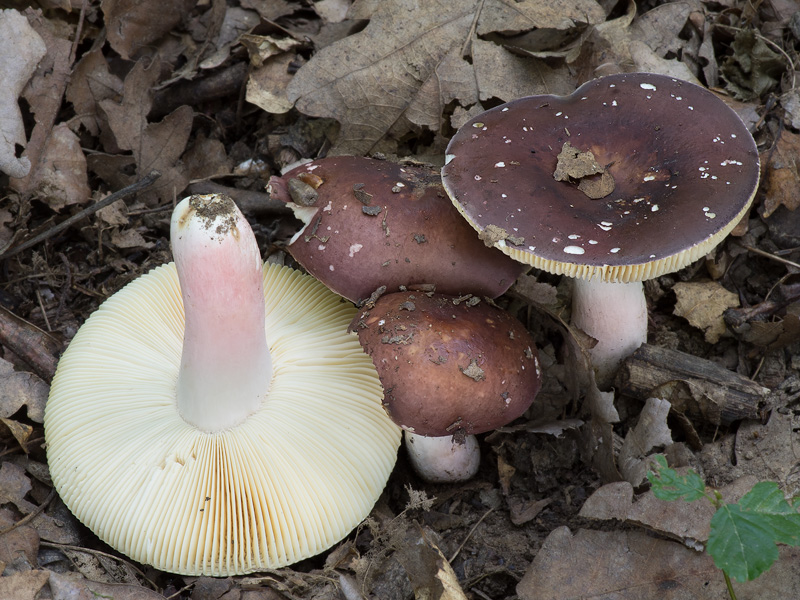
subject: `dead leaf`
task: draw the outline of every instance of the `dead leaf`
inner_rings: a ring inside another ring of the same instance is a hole
[[[35,600],[40,597],[39,593],[48,581],[50,571],[44,570],[33,570],[30,571],[14,573],[9,576],[0,577],[0,598],[5,598],[11,600]]]
[[[411,582],[416,600],[426,600],[435,598],[439,600],[467,600],[449,563],[436,544],[426,532],[425,528],[411,526],[406,533],[405,543],[399,546],[395,552],[395,556],[405,570]]]
[[[786,68],[783,57],[771,49],[754,29],[741,29],[736,31],[735,38],[731,46],[733,52],[720,66],[720,74],[725,81],[727,90],[737,99],[744,101],[755,100],[776,87],[782,74]]]
[[[671,407],[670,402],[657,398],[648,398],[639,416],[636,426],[628,431],[618,457],[618,463],[620,471],[625,480],[635,487],[639,487],[646,480],[646,473],[649,467],[649,459],[654,449],[661,449],[665,448],[673,443],[671,432],[667,424],[667,417]]]
[[[113,98],[123,94],[123,83],[121,79],[110,72],[108,64],[100,49],[85,53],[75,66],[66,91],[66,98],[72,104],[76,114],[75,119],[86,128],[91,135],[96,136],[100,133],[101,121],[105,116],[99,112],[99,102]]]
[[[3,575],[7,577],[11,572],[28,571],[36,567],[40,540],[36,531],[33,527],[25,525],[11,528],[16,520],[10,510],[0,510],[0,529],[12,528],[0,536],[0,564],[6,565]]]
[[[68,600],[104,598],[113,598],[113,600],[163,600],[164,596],[158,593],[138,585],[115,584],[103,583],[88,580],[75,573],[62,574],[50,570],[49,577],[50,589],[53,595],[53,600]]]
[[[642,526],[650,530],[673,538],[694,550],[702,551],[710,533],[710,520],[716,510],[711,503],[702,499],[692,502],[659,500],[649,490],[634,500],[634,488],[627,481],[610,483],[601,487],[586,500],[579,513],[580,517],[603,521],[616,520]],[[745,476],[724,487],[719,490],[725,502],[730,503],[736,502],[759,481],[755,476]],[[679,473],[684,473],[686,469],[679,469]]]
[[[256,12],[235,6],[227,6],[219,32],[215,37],[212,48],[217,48],[211,55],[203,59],[199,66],[203,69],[211,69],[221,66],[230,55],[232,46],[238,44],[240,36],[251,30],[259,24],[260,20]]]
[[[35,182],[35,189],[28,190],[35,193],[55,211],[59,211],[66,206],[87,203],[91,198],[91,191],[88,183],[87,162],[82,150],[78,136],[71,131],[67,125],[62,123],[53,127],[40,160],[39,170]]]
[[[46,47],[44,41],[29,24],[26,18],[13,8],[0,11],[0,79],[3,83],[0,87],[0,170],[11,177],[18,178],[24,177],[30,172],[31,166],[30,160],[25,157],[17,158],[15,145],[26,147],[26,138],[22,117],[17,101],[23,89],[34,72],[39,62],[46,55]]]
[[[787,130],[783,130],[774,147],[767,155],[769,159],[766,169],[766,192],[763,204],[763,218],[769,217],[779,206],[784,205],[790,211],[796,210],[800,205],[800,194],[796,193],[800,185],[800,166],[797,161],[800,156],[800,135]]]
[[[727,333],[727,327],[723,318],[724,310],[739,306],[739,299],[737,294],[728,291],[718,282],[710,281],[708,282],[679,282],[672,286],[677,298],[674,314],[686,318],[691,325],[705,332],[705,340],[712,344],[717,343],[721,337]]]
[[[108,40],[111,46],[124,60],[130,60],[142,48],[152,44],[169,32],[181,21],[187,7],[192,5],[185,0],[103,0],[101,4],[105,22]]]
[[[275,114],[282,114],[288,112],[293,107],[293,103],[288,100],[286,93],[286,89],[293,76],[289,74],[289,65],[295,58],[294,53],[285,53],[264,61],[262,65],[252,71],[248,79],[246,93],[246,100],[267,112]]]
[[[510,76],[519,71],[519,64],[502,51],[502,60],[489,59],[488,65],[480,59],[487,56],[489,47],[471,38],[476,8],[483,7],[477,19],[479,33],[548,27],[571,27],[576,22],[600,22],[606,16],[595,0],[576,0],[559,4],[557,9],[536,2],[518,3],[508,0],[491,0],[486,3],[476,0],[445,1],[387,0],[377,6],[364,30],[322,49],[298,71],[287,90],[288,99],[304,114],[336,118],[343,128],[334,148],[336,154],[367,154],[388,133],[397,138],[422,126],[438,131],[448,98],[456,98],[464,106],[472,105],[476,87],[470,80],[480,81],[480,72],[490,89],[478,91],[483,98],[496,97],[503,101],[512,100],[506,94],[518,94],[519,83],[512,81],[501,84],[488,72],[493,69],[512,69]],[[542,83],[542,73],[550,70],[542,64],[537,68],[524,67],[524,81],[533,81],[544,91],[547,79]],[[468,76],[468,66],[460,54],[469,42],[473,43],[473,77]]]
[[[37,376],[29,372],[16,371],[13,365],[0,357],[0,417],[5,418],[13,416],[21,407],[26,406],[28,418],[42,424],[45,404],[49,393],[49,386]]]
[[[728,597],[724,579],[709,555],[693,551],[676,542],[659,539],[640,531],[609,532],[580,530],[574,534],[566,527],[559,527],[550,534],[517,588],[517,593],[522,600],[560,600],[586,598],[614,600],[719,600]],[[800,597],[800,571],[796,568],[800,556],[800,549],[781,546],[779,558],[767,575],[754,581],[735,584],[738,600],[783,600]]]

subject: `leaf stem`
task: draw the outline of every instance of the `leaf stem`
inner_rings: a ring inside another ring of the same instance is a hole
[[[733,588],[731,579],[725,571],[723,571],[723,575],[725,580],[729,596],[731,600],[737,600],[735,592]]]

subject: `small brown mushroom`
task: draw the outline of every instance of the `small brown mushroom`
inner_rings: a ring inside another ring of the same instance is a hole
[[[385,295],[376,302],[374,308],[361,312],[351,325],[378,370],[384,390],[384,405],[391,419],[414,437],[408,446],[413,460],[428,440],[439,437],[461,441],[466,437],[500,427],[522,415],[532,403],[540,385],[540,369],[536,348],[530,335],[520,322],[508,313],[486,303],[436,294],[406,292]],[[442,469],[423,460],[422,475],[430,480],[444,480],[447,473],[437,475]]]
[[[269,186],[271,196],[288,203],[305,225],[293,238],[289,246],[292,256],[309,272],[337,293],[355,302],[368,298],[381,285],[391,293],[405,287],[409,289],[435,289],[438,293],[455,294],[472,293],[496,298],[508,289],[525,268],[496,250],[485,246],[455,210],[442,187],[439,171],[429,166],[407,165],[360,157],[342,156],[316,160],[292,169],[282,177],[272,177]]]
[[[711,92],[699,86],[667,76],[644,73],[611,75],[585,83],[569,96],[532,96],[498,106],[468,121],[450,141],[442,174],[444,186],[457,208],[486,241],[517,260],[549,272],[576,277],[572,322],[599,341],[591,351],[599,382],[607,384],[622,359],[646,340],[647,312],[641,281],[680,269],[711,251],[748,211],[759,182],[759,157],[753,138],[735,112]]]

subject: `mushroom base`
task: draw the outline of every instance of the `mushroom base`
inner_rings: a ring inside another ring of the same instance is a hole
[[[480,452],[476,437],[472,435],[467,435],[463,442],[457,442],[453,436],[430,437],[417,435],[406,430],[404,433],[406,450],[415,472],[426,481],[436,483],[465,481],[471,478],[477,473],[480,463]]]

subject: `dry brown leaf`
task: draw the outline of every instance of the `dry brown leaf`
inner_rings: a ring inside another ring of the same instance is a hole
[[[18,98],[40,61],[46,55],[46,47],[44,41],[29,24],[26,18],[14,9],[0,10],[0,80],[2,84],[0,88],[0,170],[14,178],[26,177],[32,167],[30,161],[27,157],[17,158],[15,144],[24,147],[26,143],[25,131],[18,103]]]
[[[160,73],[160,62],[157,58],[150,62],[142,60],[137,62],[125,78],[123,85],[123,92],[121,102],[110,99],[103,99],[98,103],[106,116],[109,126],[119,148],[126,150],[132,150],[138,146],[142,133],[147,123],[146,117],[152,107],[152,89],[158,80]]]
[[[101,6],[104,15],[108,40],[111,46],[124,59],[129,60],[143,47],[153,44],[179,24],[187,8],[194,3],[187,0],[103,0]]]
[[[85,53],[76,65],[66,91],[66,98],[73,105],[76,115],[76,120],[85,127],[91,135],[96,136],[100,134],[100,120],[105,118],[103,114],[99,114],[99,103],[103,100],[111,99],[122,94],[123,90],[123,83],[121,79],[110,72],[108,64],[100,49]]]
[[[728,291],[718,282],[711,281],[707,282],[677,282],[673,288],[677,298],[674,314],[686,318],[691,325],[705,332],[706,341],[713,344],[718,342],[721,336],[726,335],[727,327],[722,316],[726,309],[739,306],[739,299],[737,294]]]
[[[4,576],[11,575],[9,571],[29,571],[38,564],[37,557],[40,540],[35,528],[25,525],[13,528],[5,534],[0,535],[0,564],[8,565],[3,572]],[[13,526],[16,521],[11,511],[3,509],[0,513],[0,529],[4,530]]]
[[[673,443],[670,430],[667,424],[667,417],[671,407],[670,402],[657,398],[649,398],[642,409],[636,425],[628,431],[618,457],[618,465],[621,473],[625,480],[635,487],[639,486],[645,481],[649,463],[648,459],[655,448],[665,448]]]
[[[29,372],[16,371],[10,362],[0,358],[0,418],[12,417],[21,407],[26,406],[28,418],[38,423],[43,422],[44,408],[49,392],[49,386],[37,376]]]
[[[637,524],[658,533],[674,538],[687,546],[696,550],[702,550],[710,532],[710,520],[716,510],[711,503],[704,500],[692,502],[658,500],[650,490],[634,500],[634,489],[629,482],[616,482],[602,486],[586,500],[579,513],[580,517],[603,521],[612,520]],[[736,502],[759,481],[755,476],[745,476],[724,487],[719,490],[726,502],[731,503]],[[684,468],[678,472],[684,474]]]
[[[90,581],[75,573],[67,573],[63,574],[51,571],[49,577],[50,589],[52,593],[53,600],[66,600],[110,598],[114,600],[163,600],[164,596],[139,585],[112,584]]]
[[[67,125],[62,123],[52,129],[39,163],[39,167],[35,190],[28,190],[34,192],[56,212],[67,206],[87,203],[91,198],[91,190],[88,182],[87,163],[77,135],[71,131]]]
[[[575,600],[582,598],[625,600],[721,600],[728,597],[724,580],[709,555],[691,550],[679,543],[656,538],[642,531],[609,532],[580,530],[574,534],[566,527],[560,527],[549,535],[517,589],[520,600]],[[797,568],[800,549],[781,546],[779,559],[766,575],[754,581],[735,584],[738,600],[783,600],[800,597],[800,572]]]
[[[221,26],[213,41],[214,52],[203,59],[199,66],[203,69],[212,69],[221,65],[230,55],[232,46],[238,43],[240,36],[256,27],[260,21],[259,16],[256,12],[235,6],[228,6],[225,11]]]
[[[577,0],[561,3],[556,11],[534,2],[518,3],[507,0],[492,0],[485,6],[479,0],[432,0],[424,3],[414,0],[388,0],[376,6],[369,6],[370,22],[364,30],[322,49],[300,69],[288,87],[287,95],[300,111],[310,115],[336,118],[343,127],[333,152],[341,154],[367,154],[387,133],[397,138],[420,127],[439,129],[444,108],[452,98],[466,106],[473,104],[477,91],[484,98],[494,97],[506,101],[536,85],[541,92],[552,80],[543,64],[528,68],[523,60],[512,59],[506,51],[492,51],[471,37],[476,8],[483,6],[477,24],[479,31],[486,32],[545,27],[570,27],[574,20],[596,22],[606,17],[594,0]],[[471,68],[460,56],[469,41],[475,43]],[[488,90],[477,89],[478,74],[482,74]],[[498,69],[508,74],[509,82],[491,74]],[[355,3],[350,16],[365,8],[364,3]],[[490,64],[481,64],[481,57],[489,57]]]
[[[22,572],[14,573],[7,577],[0,577],[0,598],[19,600],[35,600],[40,597],[39,593],[48,581],[50,571],[45,570],[34,570]]]
[[[800,195],[798,191],[800,187],[800,135],[784,129],[777,141],[775,148],[768,155],[770,159],[767,165],[766,186],[766,192],[763,207],[763,218],[769,217],[779,206],[783,205],[789,210],[796,210],[800,205]]]
[[[293,76],[289,72],[289,64],[295,59],[295,55],[289,52],[267,59],[263,64],[252,71],[248,79],[246,91],[246,100],[267,112],[275,114],[282,114],[288,112],[294,105],[287,99],[286,89]]]
[[[67,34],[63,30],[59,30],[39,13],[28,9],[25,14],[29,22],[43,40],[47,49],[47,53],[40,62],[32,78],[23,93],[34,115],[35,125],[25,155],[31,161],[32,170],[25,178],[11,180],[12,188],[23,194],[28,194],[36,190],[44,171],[53,165],[42,164],[42,159],[48,145],[48,141],[62,104],[63,97],[69,80],[71,66],[70,61],[71,41],[61,36]]]

